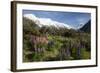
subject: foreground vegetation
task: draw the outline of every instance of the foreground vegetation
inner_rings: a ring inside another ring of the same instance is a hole
[[[54,27],[48,27],[44,26],[40,28],[39,26],[32,21],[28,19],[24,18],[23,19],[23,24],[24,22],[23,27],[24,25],[23,32],[23,36],[24,34],[23,39],[23,62],[45,61],[55,61],[59,60],[57,61],[64,60],[73,60],[90,59],[91,57],[91,49],[90,44],[91,43],[90,39],[91,41],[90,37],[91,39],[90,33],[88,33],[76,30],[64,28],[60,28],[58,29]]]

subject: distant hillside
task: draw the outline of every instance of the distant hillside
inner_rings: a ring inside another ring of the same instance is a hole
[[[81,28],[80,29],[81,31],[89,33],[91,32],[91,20],[90,20]]]

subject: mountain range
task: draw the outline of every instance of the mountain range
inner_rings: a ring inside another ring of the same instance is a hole
[[[90,20],[85,24],[82,26],[78,27],[78,29],[71,26],[69,25],[71,24],[67,24],[56,21],[49,18],[40,18],[36,16],[33,14],[26,14],[25,13],[24,18],[26,18],[32,21],[40,27],[47,26],[45,27],[50,27],[51,26],[57,28],[57,29],[62,28],[72,29],[76,30],[76,29],[80,31],[86,32],[90,32],[91,26],[91,20]]]
[[[45,26],[49,26],[47,27],[52,26],[53,26],[57,28],[61,28],[59,27],[70,29],[74,29],[74,28],[67,24],[56,21],[53,20],[49,18],[41,18],[34,16],[36,15],[30,14],[25,14],[24,17],[29,19],[33,21],[40,27]]]

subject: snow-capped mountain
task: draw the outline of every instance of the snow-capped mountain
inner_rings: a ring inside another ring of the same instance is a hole
[[[36,15],[30,14],[26,14],[23,16],[35,22],[39,27],[46,26],[53,26],[57,28],[61,28],[60,27],[69,29],[73,28],[74,30],[74,28],[67,24],[56,21],[53,20],[49,18],[41,18],[34,16]]]

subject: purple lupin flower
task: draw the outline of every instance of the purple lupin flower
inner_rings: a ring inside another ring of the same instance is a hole
[[[70,49],[68,48],[67,47],[66,52],[67,57],[70,57]]]
[[[80,42],[77,49],[77,58],[80,59],[81,57],[81,52],[82,44]]]

